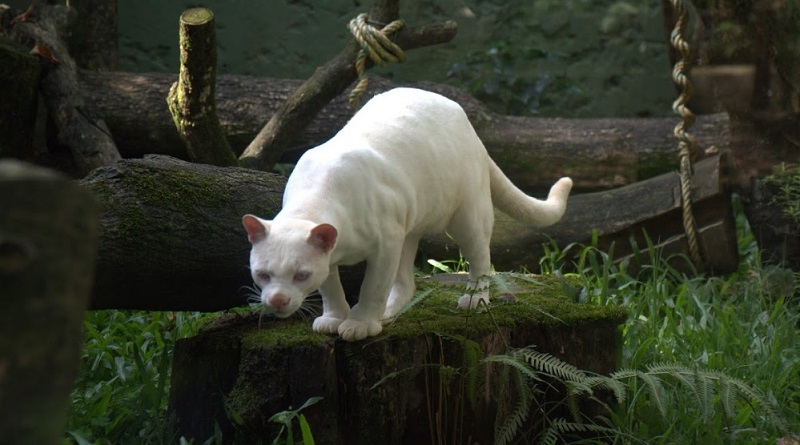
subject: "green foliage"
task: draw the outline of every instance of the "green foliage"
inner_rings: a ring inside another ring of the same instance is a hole
[[[82,358],[83,367],[72,396],[72,403],[67,428],[69,439],[79,443],[174,443],[174,438],[170,437],[166,408],[173,349],[176,339],[195,333],[201,316],[194,314],[163,312],[94,311],[87,313],[84,325],[85,345]]]
[[[769,185],[773,185],[777,189],[775,194],[772,198],[772,203],[784,209],[785,215],[797,223],[800,223],[800,167],[782,165],[780,169],[773,174],[764,178],[764,182]]]
[[[323,399],[322,397],[311,397],[299,408],[293,410],[291,409],[277,413],[270,417],[269,422],[278,423],[282,425],[281,429],[277,436],[272,443],[272,445],[277,445],[284,443],[287,445],[294,445],[295,438],[293,432],[293,424],[296,419],[301,432],[302,442],[303,445],[314,445],[314,441],[310,426],[301,411],[317,403]],[[285,430],[286,432],[286,438],[285,442],[280,442]]]
[[[616,403],[608,404],[610,416],[604,419],[575,419],[555,424],[556,430],[548,429],[548,443],[553,434],[601,430],[586,430],[585,423],[609,429],[603,436],[617,443],[767,443],[792,432],[788,425],[800,425],[800,343],[796,331],[800,316],[793,286],[773,286],[776,266],[763,266],[750,234],[742,222],[740,236],[743,260],[739,272],[726,277],[711,277],[698,274],[686,275],[672,267],[668,261],[686,261],[682,258],[663,258],[648,239],[648,258],[614,261],[613,252],[603,252],[593,246],[568,246],[562,250],[550,245],[541,266],[554,274],[565,268],[577,271],[569,275],[579,277],[583,284],[578,300],[601,305],[621,305],[629,310],[630,320],[622,326],[623,353],[621,370],[606,378],[625,384],[624,394],[607,381],[606,385],[615,395]],[[580,374],[565,374],[570,368],[562,368],[547,360],[529,362],[537,371],[570,385],[581,382]]]

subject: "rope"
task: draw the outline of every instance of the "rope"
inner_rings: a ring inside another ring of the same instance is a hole
[[[695,115],[685,106],[693,94],[693,87],[686,74],[690,52],[690,45],[683,37],[688,21],[688,12],[682,0],[671,0],[673,7],[678,14],[679,18],[672,31],[670,40],[672,45],[680,54],[681,58],[675,65],[672,72],[673,81],[683,90],[673,104],[673,111],[683,119],[674,127],[674,134],[678,141],[680,164],[680,179],[684,229],[689,247],[690,258],[698,268],[702,267],[703,261],[697,235],[697,228],[692,209],[691,186],[692,166],[690,160],[698,154],[694,137],[688,133],[688,128],[695,123]]]
[[[351,92],[348,99],[351,106],[356,107],[361,96],[367,88],[368,80],[366,73],[366,61],[367,55],[377,65],[384,66],[389,63],[399,63],[406,60],[406,55],[400,47],[390,40],[388,36],[404,26],[404,21],[396,20],[379,29],[373,26],[368,20],[368,14],[362,13],[349,22],[348,28],[355,38],[361,48],[356,59],[356,69],[358,76],[358,82]]]

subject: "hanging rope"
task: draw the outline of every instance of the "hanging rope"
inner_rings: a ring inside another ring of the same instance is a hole
[[[366,73],[366,61],[367,55],[377,65],[383,66],[389,63],[399,63],[405,61],[406,56],[401,48],[389,39],[389,35],[395,32],[404,26],[404,21],[396,20],[379,29],[375,27],[367,20],[369,14],[363,13],[350,21],[348,27],[351,32],[361,47],[356,60],[356,69],[358,76],[358,83],[349,94],[349,102],[351,106],[356,107],[361,96],[367,88],[368,80]]]
[[[688,128],[695,122],[695,115],[685,106],[693,94],[693,87],[686,74],[690,56],[690,45],[683,37],[688,23],[688,10],[682,0],[671,0],[673,6],[679,17],[671,34],[671,44],[680,54],[681,58],[675,65],[672,72],[673,81],[681,88],[681,93],[673,104],[673,111],[681,117],[682,121],[677,124],[674,130],[674,135],[678,140],[680,163],[680,177],[684,230],[688,241],[690,257],[697,268],[702,268],[703,262],[697,235],[697,229],[692,208],[691,187],[692,167],[691,160],[698,154],[694,137],[688,133]]]

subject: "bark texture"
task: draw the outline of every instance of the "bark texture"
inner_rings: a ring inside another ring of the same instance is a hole
[[[614,371],[618,352],[617,327],[627,315],[619,308],[578,305],[566,298],[561,283],[554,277],[535,277],[537,284],[510,282],[508,291],[516,293],[516,302],[510,303],[494,299],[491,313],[466,313],[455,310],[456,301],[463,290],[463,280],[453,287],[421,281],[420,285],[433,289],[427,298],[385,328],[382,335],[353,344],[311,332],[311,320],[260,318],[256,315],[225,317],[197,337],[180,340],[176,346],[169,409],[176,418],[177,434],[201,442],[213,435],[218,425],[225,441],[252,443],[272,441],[277,435],[279,426],[267,419],[290,406],[298,408],[310,397],[324,396],[318,404],[303,410],[318,444],[373,444],[448,443],[493,444],[494,421],[504,422],[520,397],[503,366],[480,363],[482,357],[506,353],[511,348],[535,344],[537,351],[547,352],[581,369],[605,375]],[[554,382],[542,382],[535,399],[550,411],[566,395]],[[519,430],[534,435],[542,429],[536,405]],[[597,405],[579,404],[582,413],[601,414]],[[564,409],[551,412],[552,416],[569,415]]]
[[[83,316],[87,306],[94,269],[98,233],[97,206],[91,194],[66,178],[46,170],[16,161],[5,160],[0,162],[0,292],[3,309],[0,313],[0,434],[4,443],[25,444],[59,444],[62,440],[72,388],[79,370],[82,341]]]
[[[677,120],[673,118],[607,118],[585,119],[514,117],[498,115],[487,110],[479,101],[457,88],[431,83],[420,83],[413,86],[433,91],[450,98],[462,105],[493,158],[517,185],[528,191],[545,190],[562,175],[572,176],[577,190],[605,189],[633,183],[677,168],[677,145],[672,133]],[[188,158],[163,100],[176,76],[165,74],[96,73],[83,72],[83,79],[92,100],[103,111],[124,157],[140,157],[147,153],[166,154],[184,159]],[[223,131],[235,152],[240,153],[260,130],[263,120],[272,115],[299,85],[300,81],[225,75],[217,77],[217,108]],[[330,139],[354,114],[347,102],[347,94],[341,94],[328,103],[292,142],[294,149],[284,156],[285,161],[294,161],[306,149]],[[722,151],[732,148],[728,117],[724,114],[699,116],[692,130],[702,148],[715,146]],[[385,80],[372,78],[365,100],[396,85]],[[768,163],[750,155],[747,172],[759,167],[766,168]]]

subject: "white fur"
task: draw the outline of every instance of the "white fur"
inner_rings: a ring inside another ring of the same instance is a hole
[[[414,294],[413,264],[419,240],[425,234],[446,231],[454,237],[470,267],[468,292],[458,300],[459,308],[476,308],[482,302],[488,303],[489,244],[493,225],[493,204],[511,216],[533,225],[544,226],[557,222],[563,214],[573,181],[563,177],[551,189],[546,202],[531,198],[516,188],[491,160],[460,105],[439,95],[416,89],[398,88],[372,98],[333,139],[303,154],[286,185],[282,210],[271,222],[247,215],[243,219],[252,243],[251,258],[252,277],[262,289],[262,301],[276,316],[287,316],[297,309],[308,294],[319,288],[323,301],[323,314],[313,322],[314,331],[339,335],[350,342],[381,333],[383,322],[396,315]],[[354,264],[364,260],[368,263],[358,302],[351,310],[345,300],[337,269],[339,264]],[[312,236],[311,231],[323,222],[325,226]],[[271,301],[286,305],[272,308]],[[269,273],[269,283],[261,279]]]

